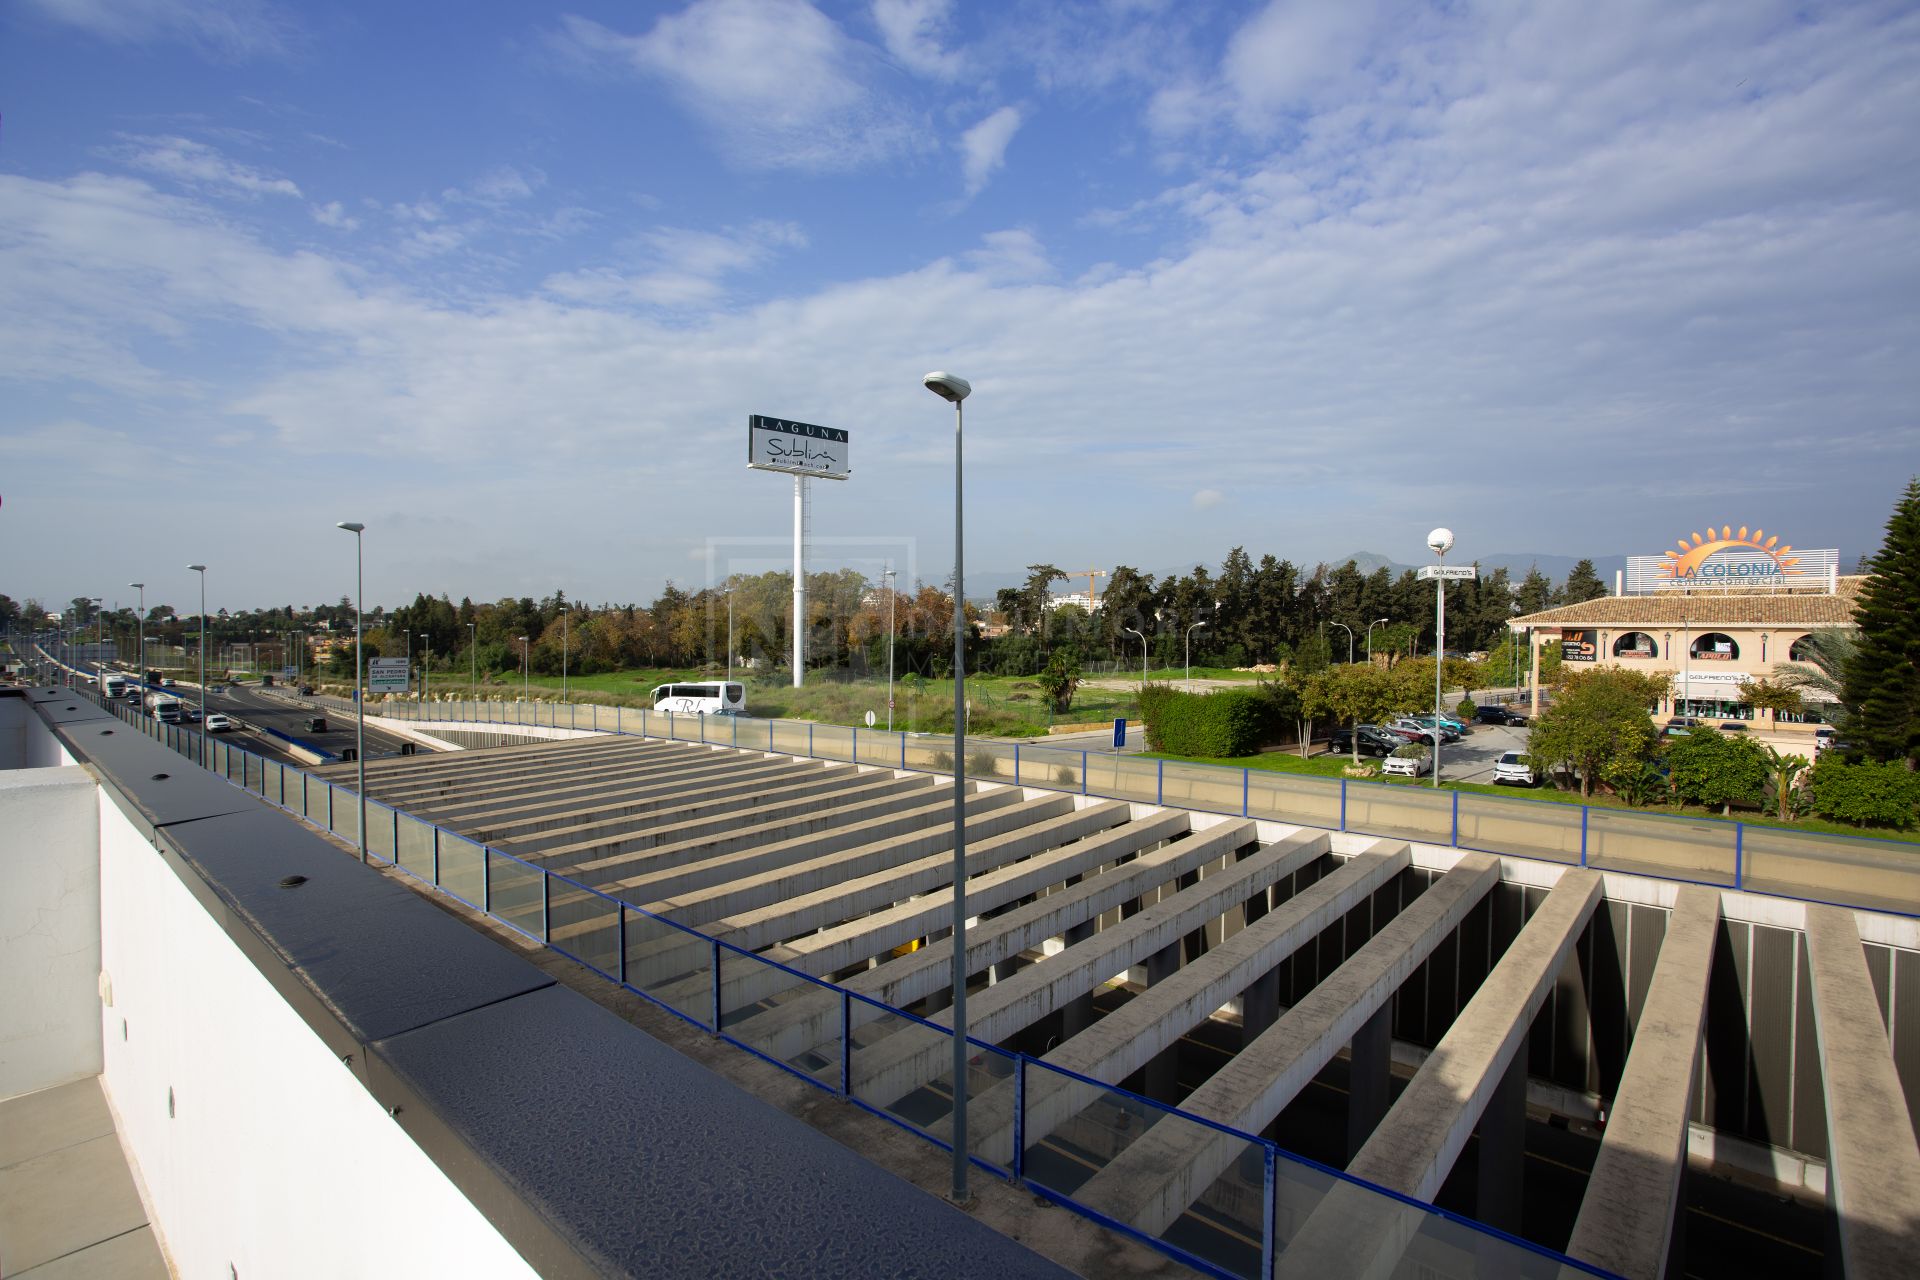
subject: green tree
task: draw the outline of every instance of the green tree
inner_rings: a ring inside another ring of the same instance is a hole
[[[1662,678],[1628,670],[1604,667],[1567,676],[1553,705],[1542,714],[1530,733],[1529,758],[1536,772],[1544,776],[1564,765],[1578,774],[1582,796],[1591,796],[1596,780],[1629,772],[1652,757],[1658,739],[1649,714],[1668,682]]]
[[[1792,821],[1797,780],[1809,766],[1809,760],[1798,754],[1784,755],[1769,745],[1763,747],[1769,778],[1769,796],[1773,803],[1775,813],[1784,820]]]
[[[1903,829],[1913,827],[1920,804],[1920,775],[1898,763],[1848,763],[1837,751],[1824,754],[1809,773],[1807,791],[1810,810],[1821,817],[1866,826],[1882,826]]]
[[[1529,615],[1542,612],[1555,604],[1553,583],[1538,568],[1537,564],[1530,566],[1514,596],[1514,605],[1520,615]]]
[[[1840,706],[1845,695],[1845,673],[1857,647],[1859,633],[1851,628],[1822,628],[1807,635],[1795,646],[1804,658],[1776,665],[1778,684],[1804,694],[1813,693],[1823,695],[1820,701]]]
[[[1401,674],[1407,664],[1390,671],[1360,663],[1333,666],[1324,673],[1323,695],[1328,709],[1336,718],[1352,727],[1364,723],[1375,723],[1419,709],[1430,696],[1430,688],[1417,679],[1409,679]],[[1359,764],[1357,733],[1352,744],[1353,762]]]
[[[1560,594],[1562,603],[1575,604],[1606,596],[1609,592],[1597,575],[1591,559],[1580,559],[1572,569]]]
[[[1746,735],[1725,735],[1701,725],[1685,735],[1668,739],[1665,752],[1669,767],[1670,784],[1677,797],[1730,813],[1732,803],[1760,804],[1769,780],[1769,763],[1759,744]]]
[[[1849,736],[1871,759],[1904,763],[1910,770],[1920,764],[1920,628],[1915,625],[1920,616],[1920,479],[1913,479],[1888,522],[1885,542],[1872,561],[1872,573],[1861,592],[1856,610],[1861,639],[1846,669],[1843,700],[1849,709]]]
[[[1760,678],[1746,680],[1739,687],[1739,699],[1759,711],[1767,711],[1776,722],[1781,713],[1797,713],[1803,709],[1803,697],[1798,689],[1784,683]]]
[[[1050,706],[1055,713],[1064,713],[1070,709],[1073,696],[1080,681],[1082,672],[1077,651],[1069,645],[1053,651],[1045,668],[1036,676],[1036,682],[1049,700]]]

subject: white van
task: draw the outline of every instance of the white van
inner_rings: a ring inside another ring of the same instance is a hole
[[[706,715],[740,715],[745,713],[744,686],[740,683],[713,681],[664,684],[652,690],[652,709],[677,714]]]

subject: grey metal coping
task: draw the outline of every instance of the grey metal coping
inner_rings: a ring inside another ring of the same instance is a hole
[[[233,941],[424,1151],[534,1268],[547,1276],[805,1274],[902,1277],[962,1274],[1063,1277],[1071,1274],[653,1039],[288,816],[102,712],[82,718],[57,696],[30,700]]]

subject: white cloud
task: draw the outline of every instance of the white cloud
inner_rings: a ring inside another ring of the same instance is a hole
[[[165,177],[180,183],[221,194],[257,197],[262,195],[301,196],[300,188],[290,179],[270,175],[231,159],[209,145],[178,136],[121,135],[120,143],[106,153],[131,168]]]
[[[181,40],[219,58],[236,59],[284,53],[294,27],[287,15],[276,6],[260,0],[29,0],[30,4],[48,17],[117,43],[136,44],[159,40]]]
[[[640,265],[638,270],[595,268],[550,276],[542,286],[547,292],[571,301],[602,305],[639,305],[672,308],[699,307],[721,302],[726,296],[725,277],[755,270],[784,250],[804,248],[808,239],[796,223],[762,219],[737,229],[710,230],[657,227],[637,235],[629,247],[631,257]]]
[[[977,194],[994,172],[1002,167],[1007,147],[1022,124],[1022,114],[1016,107],[1003,106],[970,128],[962,135],[960,146],[963,158],[963,171],[968,197]]]
[[[553,42],[561,49],[591,63],[613,62],[664,83],[689,111],[707,123],[736,162],[759,168],[823,171],[850,169],[921,146],[921,126],[865,83],[872,50],[849,39],[831,20],[803,0],[697,0],[680,13],[662,16],[645,35],[625,36],[587,18],[567,16]]]
[[[989,233],[982,237],[982,246],[964,255],[967,266],[985,277],[999,283],[1010,283],[1043,279],[1053,274],[1053,268],[1037,236],[1024,228]]]
[[[1227,501],[1225,495],[1218,490],[1210,488],[1203,488],[1192,493],[1191,504],[1195,510],[1207,510],[1221,506]]]
[[[346,213],[341,201],[335,200],[322,205],[311,206],[310,211],[315,221],[327,227],[350,232],[359,229],[359,221]]]
[[[941,35],[948,21],[952,0],[873,0],[872,15],[888,50],[900,63],[916,73],[936,80],[950,81],[960,73],[963,64],[959,54],[942,48]]]

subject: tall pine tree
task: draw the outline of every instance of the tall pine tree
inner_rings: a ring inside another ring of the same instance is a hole
[[[1920,628],[1915,627],[1920,615],[1920,479],[1912,479],[1888,522],[1885,544],[1871,561],[1871,575],[1861,593],[1855,614],[1861,635],[1846,672],[1844,702],[1851,712],[1847,729],[1856,744],[1875,760],[1904,762],[1910,769],[1920,766]]]
[[[1580,559],[1570,572],[1562,592],[1564,603],[1573,604],[1603,597],[1609,592],[1599,578],[1591,559]]]

